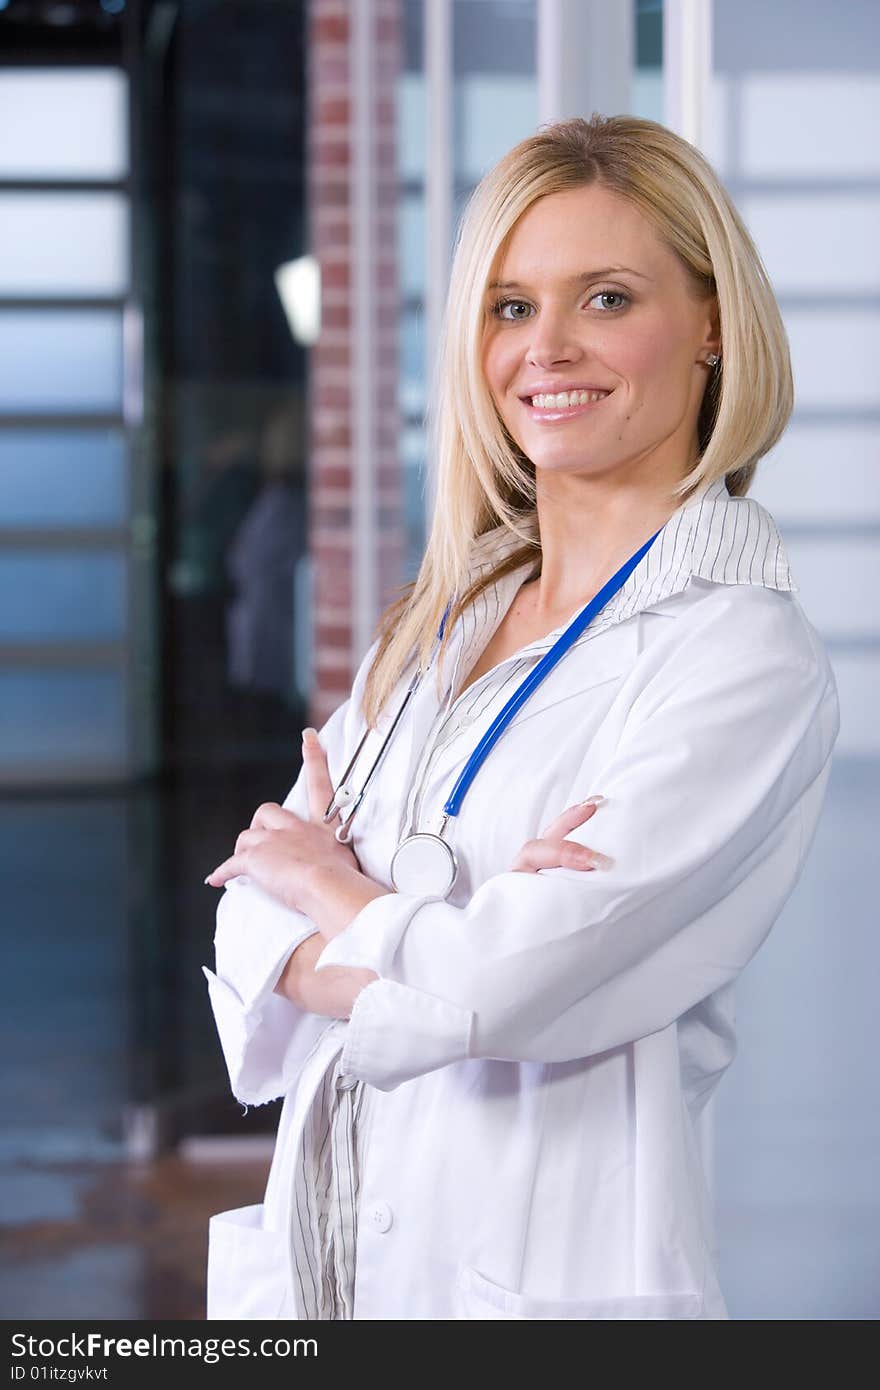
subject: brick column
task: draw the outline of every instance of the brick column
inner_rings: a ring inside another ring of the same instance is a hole
[[[373,395],[376,425],[370,458],[353,458],[352,400],[354,396],[352,338],[353,321],[352,92],[354,0],[311,0],[309,16],[309,91],[308,188],[311,250],[320,263],[322,290],[322,333],[311,353],[309,420],[309,544],[312,566],[313,681],[309,709],[309,721],[318,728],[348,694],[361,651],[355,650],[354,527],[355,468],[370,467],[376,480],[375,562],[380,610],[403,579],[402,483],[397,406],[397,343],[399,299],[396,247],[396,211],[395,90],[402,46],[400,0],[369,0],[375,40],[372,135],[376,175],[371,211],[375,266],[376,305]]]

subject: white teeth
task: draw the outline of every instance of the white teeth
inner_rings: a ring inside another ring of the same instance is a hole
[[[541,409],[560,409],[594,402],[602,399],[610,393],[607,391],[571,391],[552,394],[541,394],[531,397],[532,406]]]

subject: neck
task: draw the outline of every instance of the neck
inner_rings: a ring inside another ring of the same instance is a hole
[[[541,574],[531,582],[533,611],[537,618],[566,620],[577,607],[588,601],[644,542],[657,532],[683,503],[664,480],[635,481],[574,478],[538,476],[537,511],[541,542]]]

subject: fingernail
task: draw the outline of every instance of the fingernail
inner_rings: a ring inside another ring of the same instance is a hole
[[[303,730],[303,742],[309,741],[306,736],[311,736],[311,739],[317,739],[317,730],[311,727],[308,727]]]
[[[584,806],[597,806],[605,800],[604,796],[600,795],[595,795],[586,799],[582,804]]]
[[[597,868],[607,869],[613,866],[614,860],[596,851],[592,852],[594,862]]]
[[[211,875],[209,874],[204,880],[205,885],[209,884],[210,879]]]

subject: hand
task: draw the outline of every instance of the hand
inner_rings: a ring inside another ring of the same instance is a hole
[[[614,861],[607,856],[564,838],[573,829],[593,816],[604,798],[598,797],[569,808],[547,826],[539,838],[526,842],[517,855],[511,867],[512,871],[535,872],[542,868],[563,867],[585,871],[610,868]]]
[[[309,813],[308,821],[276,803],[265,803],[258,808],[248,829],[238,836],[234,854],[210,873],[204,881],[218,888],[234,877],[245,874],[286,905],[293,908],[300,908],[304,876],[319,866],[330,866],[360,872],[360,865],[351,847],[336,841],[335,831],[341,819],[338,813],[332,822],[325,824],[322,816],[333,792],[324,750],[314,730],[305,730],[303,740],[303,754]]]

